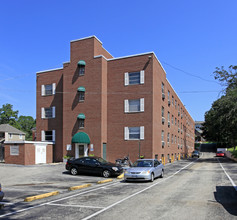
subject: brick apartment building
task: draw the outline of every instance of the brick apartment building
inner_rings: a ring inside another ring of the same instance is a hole
[[[154,52],[115,58],[102,47],[102,43],[94,36],[71,41],[70,48],[70,61],[63,64],[62,68],[43,71],[37,73],[37,114],[36,123],[37,141],[54,141],[53,157],[55,162],[62,161],[64,155],[78,157],[90,154],[102,157],[112,162],[121,157],[129,155],[131,160],[135,161],[141,154],[147,158],[154,158],[163,159],[166,163],[170,159],[176,159],[182,154],[190,154],[194,148],[194,130],[195,123],[183,104],[166,78],[166,74]]]

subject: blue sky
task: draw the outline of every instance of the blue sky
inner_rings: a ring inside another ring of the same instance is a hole
[[[214,79],[212,74],[216,67],[236,65],[237,57],[237,20],[236,16],[237,0],[171,0],[167,1],[159,0],[121,0],[117,1],[107,0],[88,0],[84,1],[76,0],[42,0],[38,1],[26,0],[0,0],[0,107],[7,103],[12,104],[14,110],[19,110],[19,115],[36,117],[36,72],[44,70],[62,67],[62,63],[70,60],[70,41],[88,36],[95,35],[102,41],[103,45],[114,57],[118,57],[154,51],[165,70],[169,81],[184,104],[194,120],[204,120],[204,113],[210,109],[212,103],[220,97],[222,88]]]

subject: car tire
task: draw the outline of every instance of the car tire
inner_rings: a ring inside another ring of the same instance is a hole
[[[164,176],[164,170],[162,170],[160,177],[161,178],[165,177]]]
[[[74,167],[73,166],[70,170],[70,173],[73,175],[77,175],[78,174],[78,170]]]
[[[150,181],[153,182],[154,180],[154,173],[151,173],[151,177]]]
[[[111,174],[109,170],[105,170],[102,172],[102,176],[106,178],[108,178]]]

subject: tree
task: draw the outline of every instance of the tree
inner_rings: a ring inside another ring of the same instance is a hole
[[[226,91],[229,90],[236,88],[237,84],[237,66],[230,65],[229,67],[229,71],[225,70],[223,66],[220,68],[216,67],[216,70],[214,72],[214,78],[218,80],[221,84],[223,86],[224,86]]]
[[[13,108],[14,107],[10,104],[4,104],[0,110],[0,124],[9,124],[14,127],[26,133],[26,140],[32,140],[32,131],[31,129],[35,127],[36,123],[34,119],[30,116],[20,116],[18,119],[18,111],[14,111]]]
[[[29,116],[20,116],[17,122],[20,130],[24,131],[26,134],[26,140],[32,140],[32,128],[34,128],[36,124],[35,119],[34,121],[33,117]]]
[[[229,72],[222,67],[220,68],[216,68],[216,71],[214,72],[215,78],[220,81],[223,86],[225,86],[225,95],[224,95],[213,103],[211,109],[205,113],[205,121],[203,127],[203,137],[210,141],[214,141],[219,143],[228,147],[235,147],[237,144],[237,66],[229,66]]]
[[[6,104],[1,107],[3,108],[0,108],[0,124],[9,124],[15,127],[17,123],[16,120],[17,122],[18,116],[18,111],[13,111],[13,106],[10,104]]]

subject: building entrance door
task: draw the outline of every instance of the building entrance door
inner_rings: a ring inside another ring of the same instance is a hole
[[[87,144],[76,144],[75,147],[75,158],[79,158],[81,157],[88,156],[87,153],[88,149]]]
[[[46,163],[46,146],[38,145],[36,145],[35,148],[35,163],[37,164],[42,163]]]

